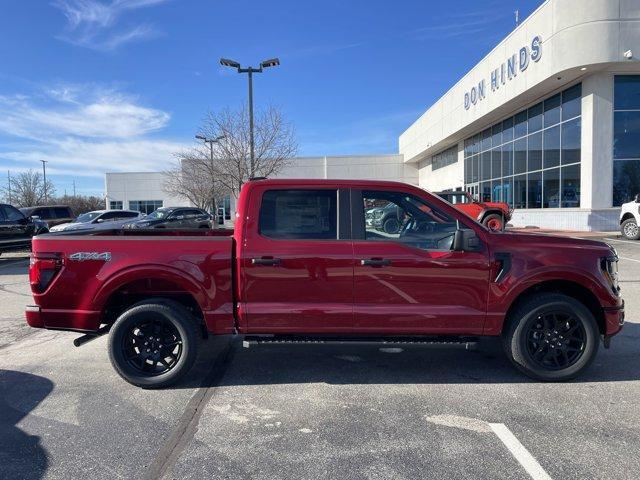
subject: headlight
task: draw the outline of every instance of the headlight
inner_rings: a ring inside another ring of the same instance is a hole
[[[137,223],[136,226],[140,228],[145,228],[150,226],[150,222],[140,222],[142,223]]]
[[[611,286],[614,293],[618,294],[620,290],[619,284],[618,267],[618,258],[615,249],[612,253],[612,256],[601,259],[601,269],[605,277],[609,282]]]

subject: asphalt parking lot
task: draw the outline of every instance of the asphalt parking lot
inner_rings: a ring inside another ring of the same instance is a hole
[[[16,254],[0,256],[0,478],[314,478],[363,478],[378,479],[439,478],[636,479],[640,470],[640,362],[640,243],[610,237],[620,256],[620,277],[627,308],[627,326],[613,341],[611,350],[601,349],[592,368],[578,380],[564,384],[544,384],[527,379],[514,371],[494,341],[484,341],[471,351],[455,346],[418,346],[386,351],[373,346],[259,346],[244,349],[239,341],[207,340],[207,349],[186,381],[169,390],[145,391],[123,382],[112,369],[107,358],[106,336],[75,349],[71,342],[78,334],[28,329],[23,320],[24,306],[30,302],[26,255]],[[515,442],[497,434],[496,423],[515,436]]]

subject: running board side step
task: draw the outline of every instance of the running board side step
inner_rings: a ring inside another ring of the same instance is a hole
[[[373,337],[349,337],[327,336],[303,336],[281,335],[245,335],[242,344],[244,348],[257,345],[278,345],[301,344],[349,345],[455,345],[464,346],[468,349],[476,345],[478,341],[478,337],[430,336],[432,337],[423,336]]]

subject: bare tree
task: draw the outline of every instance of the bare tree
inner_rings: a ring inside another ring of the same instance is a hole
[[[42,205],[45,201],[45,186],[42,175],[38,172],[29,169],[28,171],[19,173],[15,175],[10,175],[10,181],[3,189],[3,195],[6,199],[10,198],[13,205],[17,207],[22,207]],[[47,197],[52,198],[55,196],[55,185],[49,180],[46,181],[46,189]]]
[[[75,215],[80,215],[86,212],[105,209],[105,198],[96,196],[70,195],[65,195],[50,200],[48,204],[65,205],[69,206]]]
[[[294,127],[285,120],[280,110],[272,106],[256,112],[254,125],[255,139],[255,159],[250,158],[249,116],[248,109],[243,106],[236,110],[225,109],[217,113],[208,112],[199,131],[207,138],[223,137],[214,147],[212,157],[208,144],[176,154],[178,162],[167,174],[168,179],[164,189],[169,193],[186,197],[196,205],[211,204],[213,199],[218,199],[229,193],[237,197],[243,184],[251,178],[262,176],[267,177],[275,175],[283,169],[296,154],[297,148]]]

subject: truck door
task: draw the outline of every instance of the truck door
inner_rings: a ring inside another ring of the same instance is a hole
[[[351,235],[349,190],[323,187],[294,188],[280,188],[272,186],[257,188],[252,192],[245,231],[245,244],[242,250],[241,269],[243,292],[239,308],[247,321],[246,330],[251,333],[331,333],[350,332],[353,326],[353,253]]]
[[[464,221],[464,217],[450,208],[440,206],[412,193],[383,189],[375,191],[354,191],[352,204],[355,267],[354,284],[354,330],[359,333],[400,334],[481,334],[485,317],[489,279],[489,261],[486,247],[480,252],[464,252],[452,251],[453,237],[459,224],[457,220]],[[365,222],[365,212],[374,207],[383,208],[391,203],[400,210],[401,225],[396,233],[389,233],[374,222]]]

